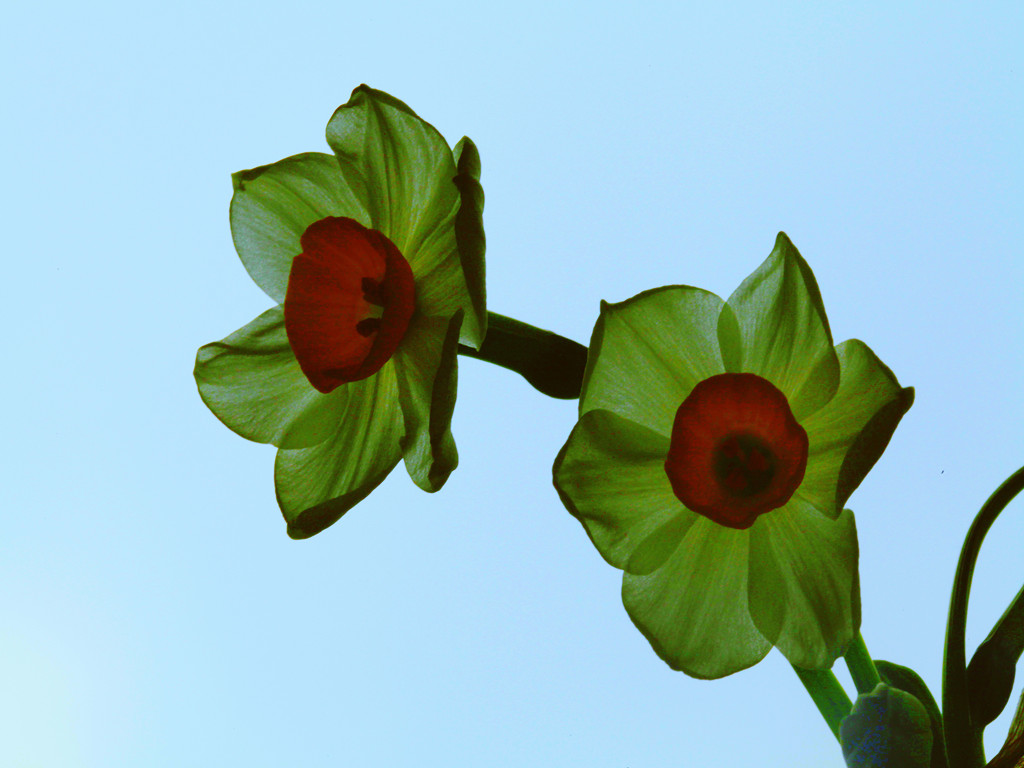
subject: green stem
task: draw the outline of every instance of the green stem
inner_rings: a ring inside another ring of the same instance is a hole
[[[968,680],[966,668],[965,629],[968,600],[973,572],[983,539],[1000,513],[1024,487],[1024,466],[1005,481],[987,500],[972,523],[962,548],[955,575],[947,626],[943,671],[942,710],[948,761],[951,768],[980,768],[985,762],[982,737],[983,727],[971,721]]]
[[[882,681],[867,649],[861,633],[858,632],[844,658],[852,678],[859,694],[868,694]]]
[[[458,348],[459,354],[484,360],[517,372],[539,391],[553,398],[574,399],[580,396],[587,359],[587,348],[579,343],[553,333],[493,312],[488,312],[488,328],[484,342],[479,350],[460,344]]]
[[[843,719],[851,712],[853,703],[831,670],[811,670],[803,669],[793,665],[794,670],[838,741],[840,737],[840,725]]]

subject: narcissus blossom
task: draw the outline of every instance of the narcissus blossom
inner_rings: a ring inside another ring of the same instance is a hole
[[[554,464],[554,482],[564,504],[578,518],[603,558],[624,572],[622,595],[628,614],[669,666],[700,678],[719,678],[755,664],[775,645],[797,667],[828,669],[859,631],[858,547],[853,514],[843,506],[883,451],[914,397],[860,340],[834,345],[813,272],[783,233],[770,256],[725,302],[710,292],[687,286],[660,287],[618,304],[604,304],[593,334],[577,424]]]
[[[403,457],[410,476],[425,491],[439,490],[458,462],[450,427],[456,392],[456,351],[460,342],[479,349],[485,332],[483,203],[478,152],[466,137],[452,150],[440,134],[399,100],[361,85],[327,123],[327,141],[335,154],[307,153],[234,175],[230,217],[234,245],[249,275],[278,304],[223,340],[200,348],[194,372],[202,399],[227,426],[247,439],[276,445],[275,482],[277,497],[292,537],[309,537],[330,525],[380,483]]]

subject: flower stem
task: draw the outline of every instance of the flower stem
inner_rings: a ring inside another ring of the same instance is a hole
[[[838,741],[840,732],[840,723],[852,710],[852,701],[840,684],[832,670],[807,670],[793,665],[794,670]]]
[[[949,764],[958,768],[980,768],[985,762],[982,737],[984,728],[972,722],[966,664],[965,629],[968,599],[974,569],[983,539],[1001,512],[1017,494],[1024,490],[1024,468],[1020,468],[999,486],[985,503],[972,523],[963,545],[955,574],[947,626],[943,669],[942,702],[943,723]]]
[[[882,681],[867,649],[861,633],[858,632],[844,657],[847,666],[859,694],[868,694]]]
[[[459,354],[484,360],[517,372],[542,393],[554,398],[572,399],[579,398],[587,359],[587,348],[581,344],[556,334],[493,312],[488,312],[488,327],[485,339],[479,351],[460,343],[458,350]]]

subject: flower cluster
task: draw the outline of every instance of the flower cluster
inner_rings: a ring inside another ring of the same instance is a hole
[[[857,635],[860,619],[856,529],[846,501],[881,454],[914,397],[861,341],[834,345],[814,275],[786,236],[781,233],[770,256],[727,300],[688,285],[657,288],[618,304],[604,304],[590,345],[576,426],[554,463],[554,482],[564,504],[578,518],[604,559],[624,572],[622,598],[632,619],[668,665],[698,677],[720,677],[757,663],[774,645],[799,668],[827,669]],[[440,489],[458,461],[449,423],[454,409],[458,344],[480,350],[485,332],[483,203],[477,148],[465,137],[453,150],[435,129],[394,98],[361,85],[328,122],[327,140],[335,154],[307,153],[235,175],[230,224],[236,249],[251,277],[277,304],[240,330],[199,350],[194,374],[203,400],[229,428],[249,439],[278,446],[274,483],[290,536],[304,538],[327,528],[379,484],[402,458],[415,483],[428,492]]]

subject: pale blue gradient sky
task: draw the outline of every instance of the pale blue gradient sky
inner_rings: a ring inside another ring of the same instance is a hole
[[[191,373],[196,347],[226,335],[271,305],[235,258],[227,221],[231,172],[326,148],[325,121],[361,81],[403,99],[453,142],[468,133],[482,151],[490,308],[587,342],[601,299],[616,301],[657,285],[687,282],[727,296],[768,253],[783,229],[815,269],[836,339],[863,338],[918,397],[886,455],[851,501],[860,529],[864,637],[874,655],[917,668],[938,697],[945,616],[955,560],[969,521],[995,485],[1024,462],[1024,330],[1022,41],[1024,14],[1018,2],[967,4],[653,3],[638,6],[533,2],[511,4],[185,3],[162,5],[101,3],[10,9],[0,30],[6,158],[3,205],[9,275],[2,313],[8,330],[0,588],[0,765],[25,768],[360,766],[841,767],[837,745],[780,654],[724,681],[702,682],[669,671],[632,626],[619,601],[620,574],[605,564],[550,487],[550,464],[575,421],[575,403],[546,400],[511,373],[463,358],[454,428],[462,463],[440,494],[420,493],[401,468],[335,527],[307,542],[288,540],[273,497],[271,448],[248,443],[223,428],[197,398]],[[983,548],[968,625],[972,649],[1024,581],[1024,512],[1017,502]],[[1006,714],[988,731],[990,756],[1007,732]]]

